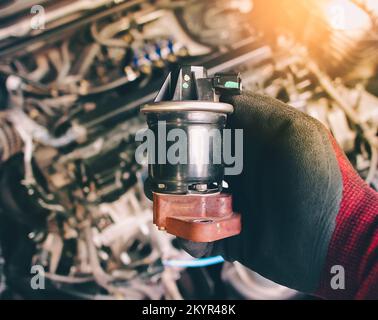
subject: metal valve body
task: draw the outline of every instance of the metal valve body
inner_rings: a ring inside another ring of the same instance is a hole
[[[206,70],[202,67],[187,66],[182,68],[175,74],[170,72],[156,98],[154,103],[144,106],[141,110],[147,117],[148,126],[156,138],[154,149],[154,163],[149,163],[149,184],[153,192],[154,212],[154,222],[159,228],[184,239],[200,242],[210,242],[240,233],[240,215],[232,212],[232,197],[228,194],[221,193],[224,174],[224,165],[222,159],[222,134],[226,124],[227,114],[233,113],[233,107],[228,104],[219,102],[219,93],[228,90],[232,93],[238,93],[241,86],[239,75],[216,75],[212,78],[207,77]],[[177,134],[177,128],[184,137],[183,142],[183,148],[176,149],[184,155],[172,164],[169,160],[169,150],[178,140],[171,137]],[[170,132],[175,134],[170,137]]]

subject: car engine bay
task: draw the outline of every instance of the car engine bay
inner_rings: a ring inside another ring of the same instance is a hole
[[[210,74],[233,71],[241,73],[244,89],[274,97],[316,118],[328,127],[362,178],[378,191],[378,2],[369,0],[283,0],[278,2],[273,0],[162,0],[24,1],[12,0],[0,4],[0,109],[0,297],[23,299],[61,297],[84,299],[305,299],[311,297],[271,282],[237,263],[222,262],[214,264],[208,259],[193,259],[181,249],[173,236],[158,231],[152,224],[152,205],[143,192],[148,167],[135,162],[135,133],[147,125],[139,112],[140,107],[153,100],[166,75],[179,65],[204,65]],[[30,289],[31,265],[42,265],[45,271],[47,290],[38,291]],[[337,11],[340,2],[348,9],[341,14]],[[348,19],[350,13],[359,18]]]

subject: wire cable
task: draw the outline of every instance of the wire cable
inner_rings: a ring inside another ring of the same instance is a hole
[[[167,267],[184,267],[188,268],[197,267],[204,267],[222,263],[225,261],[223,257],[221,255],[209,257],[190,260],[183,260],[177,259],[167,260],[163,260],[163,265]]]

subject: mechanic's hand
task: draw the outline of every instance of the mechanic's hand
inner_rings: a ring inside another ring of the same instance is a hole
[[[342,195],[342,180],[340,171],[330,139],[330,133],[319,121],[273,98],[245,92],[241,96],[225,97],[222,100],[233,105],[235,110],[229,119],[230,128],[240,128],[244,130],[244,171],[238,176],[230,176],[225,178],[233,195],[234,211],[242,213],[242,231],[240,235],[211,243],[197,243],[181,240],[184,248],[196,257],[220,254],[227,260],[236,260],[267,278],[286,286],[305,292],[312,292],[316,290],[327,252],[329,242],[335,226],[335,221]]]

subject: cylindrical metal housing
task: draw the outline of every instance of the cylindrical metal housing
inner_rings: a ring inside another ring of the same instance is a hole
[[[223,134],[227,118],[227,114],[233,112],[233,108],[230,104],[204,101],[166,101],[144,106],[141,111],[147,115],[148,128],[155,134],[154,163],[149,163],[149,174],[151,188],[153,192],[176,194],[201,193],[210,193],[220,191],[224,174],[224,167],[222,154]]]

